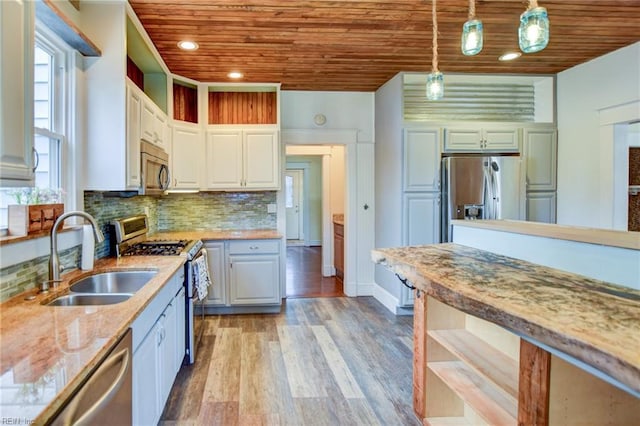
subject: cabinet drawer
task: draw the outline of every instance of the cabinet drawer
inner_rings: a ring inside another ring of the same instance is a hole
[[[344,236],[344,226],[340,224],[334,222],[334,234],[338,236]]]
[[[231,241],[229,244],[229,254],[252,254],[279,253],[279,240],[245,240],[243,241]]]

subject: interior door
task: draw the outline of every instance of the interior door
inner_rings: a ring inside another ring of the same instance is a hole
[[[285,195],[286,217],[286,238],[289,240],[304,240],[302,229],[303,222],[302,217],[302,192],[303,170],[287,170],[285,176]]]

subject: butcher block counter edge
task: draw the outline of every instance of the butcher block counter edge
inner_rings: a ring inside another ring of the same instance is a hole
[[[137,317],[157,294],[184,265],[185,258],[180,256],[133,256],[120,258],[104,258],[97,261],[92,271],[75,270],[62,276],[63,281],[48,294],[41,294],[35,289],[20,294],[0,304],[0,373],[6,378],[9,371],[17,386],[32,386],[34,390],[40,389],[39,401],[17,401],[22,404],[20,418],[29,423],[46,424],[100,363]],[[158,273],[128,300],[113,305],[57,307],[47,306],[43,304],[69,292],[69,283],[79,278],[96,273],[119,270],[154,270]],[[45,390],[45,385],[53,382],[57,388],[59,378],[63,378],[63,385],[53,392],[49,388]],[[71,344],[80,345],[77,349],[68,350]],[[4,417],[16,417],[5,412]],[[24,300],[29,296],[36,296],[31,300]]]
[[[603,245],[622,248],[640,250],[640,232],[623,231],[604,229],[599,229],[534,222],[511,220],[453,220],[452,224],[458,226],[462,226],[514,233],[572,241]]]
[[[435,245],[377,249],[372,251],[373,262],[384,265],[428,295],[459,310],[501,326],[548,351],[552,351],[581,368],[590,367],[590,373],[600,372],[603,379],[640,398],[640,326],[640,291],[624,287],[472,248],[452,243]]]

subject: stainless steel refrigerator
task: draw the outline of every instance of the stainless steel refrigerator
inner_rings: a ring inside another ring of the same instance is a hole
[[[441,166],[442,180],[441,221],[441,242],[452,241],[452,229],[451,220],[456,219],[468,220],[487,219],[518,219],[523,220],[525,216],[525,194],[524,177],[522,173],[522,159],[518,156],[454,156],[443,158]]]

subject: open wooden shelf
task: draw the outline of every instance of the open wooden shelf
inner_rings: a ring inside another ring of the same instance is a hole
[[[427,368],[437,376],[481,417],[489,424],[496,425],[517,425],[517,399],[506,396],[503,391],[498,391],[496,386],[475,372],[462,361],[427,362]]]
[[[518,366],[516,361],[503,353],[465,329],[452,329],[450,330],[429,330],[428,335],[455,356],[466,364],[477,373],[494,384],[505,396],[517,399],[518,395]]]

